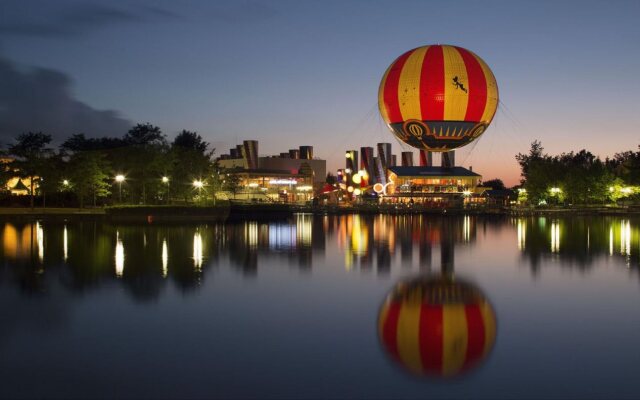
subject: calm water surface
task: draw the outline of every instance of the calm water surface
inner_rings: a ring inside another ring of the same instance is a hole
[[[640,396],[640,220],[620,218],[498,218],[398,216],[322,216],[298,215],[288,220],[228,223],[224,225],[117,225],[98,222],[0,222],[0,397],[260,397],[360,397],[377,398],[525,397],[636,398]]]

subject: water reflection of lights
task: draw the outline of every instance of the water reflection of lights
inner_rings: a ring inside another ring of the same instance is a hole
[[[258,244],[258,226],[257,222],[249,222],[244,226],[245,232],[245,240],[247,244],[250,248],[255,248]]]
[[[68,257],[68,236],[67,227],[65,224],[63,232],[63,257],[65,262],[67,261]]]
[[[116,232],[116,238],[115,261],[115,273],[117,277],[122,277],[124,269],[124,259],[125,257],[123,244],[119,236],[119,232]]]
[[[168,269],[168,250],[167,243],[166,239],[163,240],[162,249],[162,253],[161,257],[162,261],[162,276],[166,278],[167,277]]]
[[[353,222],[351,234],[351,248],[354,254],[358,255],[362,255],[366,253],[368,246],[368,230],[366,224],[362,223],[361,219],[359,215],[353,215]]]
[[[269,248],[273,250],[291,249],[296,247],[296,235],[291,226],[287,224],[275,223],[277,224],[270,224],[268,231]]]
[[[44,257],[44,236],[42,227],[39,222],[36,222],[36,236],[38,248],[38,255],[39,261],[43,261]]]
[[[629,256],[631,253],[631,231],[630,220],[621,221],[620,232],[621,230],[620,237],[620,251],[621,255],[625,255]]]
[[[469,242],[470,240],[470,225],[471,221],[470,220],[470,216],[466,215],[465,214],[463,221],[463,238],[465,242]]]
[[[555,253],[559,252],[560,246],[560,229],[559,224],[557,221],[553,221],[551,225],[551,252]]]
[[[614,235],[613,231],[613,227],[611,225],[609,232],[609,253],[611,257],[613,254]]]
[[[195,231],[194,235],[193,244],[193,254],[194,266],[196,270],[200,270],[202,266],[203,260],[203,243],[202,238],[200,232]]]
[[[523,250],[525,249],[526,237],[526,221],[520,218],[517,222],[517,234],[518,248],[519,250]]]
[[[298,242],[303,246],[307,247],[311,246],[312,240],[312,215],[306,214],[298,214],[296,220],[296,237]]]

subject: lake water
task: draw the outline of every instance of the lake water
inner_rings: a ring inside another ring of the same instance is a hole
[[[183,398],[209,397],[274,398],[382,398],[523,397],[636,398],[640,396],[640,221],[626,218],[509,218],[406,216],[324,216],[298,215],[286,220],[233,222],[222,225],[122,225],[99,222],[0,222],[0,397],[126,397]]]

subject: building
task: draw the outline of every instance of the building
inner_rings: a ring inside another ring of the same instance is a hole
[[[424,166],[396,166],[389,168],[389,186],[381,188],[379,185],[375,190],[383,195],[383,202],[400,203],[409,202],[437,207],[453,206],[485,201],[481,194],[488,188],[478,187],[482,177],[471,170],[458,166],[448,168],[444,167]]]
[[[228,154],[221,155],[218,160],[218,165],[225,170],[227,174],[232,174],[239,178],[237,193],[227,193],[229,197],[239,200],[275,202],[305,202],[312,199],[315,191],[320,190],[326,179],[326,161],[313,157],[313,146],[301,146],[297,149],[291,149],[273,156],[259,156],[258,149],[259,141],[248,140],[230,150]]]

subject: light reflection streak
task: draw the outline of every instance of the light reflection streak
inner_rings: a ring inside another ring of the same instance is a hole
[[[517,221],[517,233],[518,249],[520,250],[524,250],[525,248],[526,236],[526,221],[521,219]]]
[[[119,236],[119,232],[116,232],[116,238],[115,261],[115,273],[118,278],[123,277],[124,265],[124,261],[125,257],[123,244]]]
[[[39,222],[36,222],[36,236],[38,248],[38,255],[39,261],[43,262],[44,254],[44,238],[43,231],[42,227]]]
[[[200,232],[195,231],[194,235],[193,244],[193,254],[194,266],[197,271],[200,271],[202,266],[203,260],[203,243],[202,238]]]
[[[466,215],[465,214],[463,221],[463,238],[464,242],[469,242],[470,240],[470,216]]]
[[[630,255],[631,251],[631,230],[630,223],[627,219],[626,221],[621,221],[620,246],[620,251],[621,255]]]
[[[609,233],[609,253],[611,257],[613,254],[613,243],[614,237],[613,228],[611,225]]]
[[[553,221],[551,225],[551,252],[555,253],[559,252],[560,244],[560,232],[559,225],[557,221]]]
[[[68,236],[67,227],[65,224],[63,231],[63,258],[65,262],[67,261],[68,257]]]
[[[166,239],[163,240],[162,249],[162,253],[161,257],[162,261],[162,274],[163,278],[166,278],[168,273],[168,250],[167,243]]]

